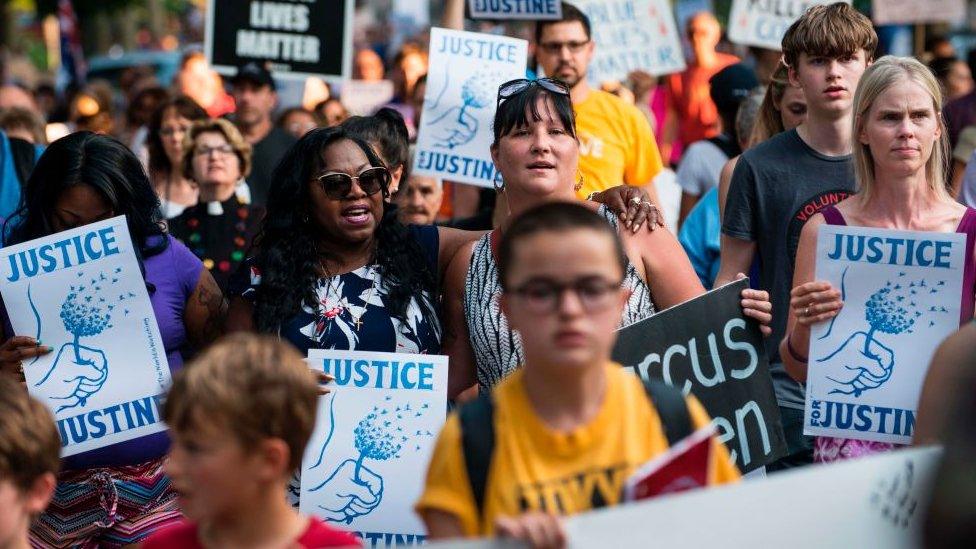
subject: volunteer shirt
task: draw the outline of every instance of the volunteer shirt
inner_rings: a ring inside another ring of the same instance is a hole
[[[808,220],[827,206],[836,204],[853,193],[855,185],[851,156],[830,157],[820,154],[805,143],[794,129],[781,133],[745,152],[740,158],[732,176],[722,228],[723,235],[756,243],[760,265],[760,288],[769,292],[773,310],[772,333],[765,341],[775,391],[780,406],[800,409],[804,408],[804,387],[786,373],[779,355],[779,344],[785,335],[793,277],[796,250],[802,228]]]
[[[658,416],[651,404],[640,380],[631,372],[614,363],[605,365],[607,380],[606,394],[598,414],[587,424],[569,433],[553,431],[536,416],[525,392],[523,370],[516,371],[493,389],[495,444],[485,493],[484,520],[480,520],[464,463],[459,418],[453,413],[440,433],[427,475],[425,491],[416,505],[416,511],[439,510],[457,516],[467,536],[493,534],[495,518],[501,515],[516,516],[528,511],[550,511],[565,516],[619,503],[626,479],[643,463],[667,450],[669,446]],[[708,477],[709,485],[736,481],[741,478],[724,445],[713,437],[712,460]],[[688,405],[694,429],[709,425],[710,419],[696,399],[688,398]]]
[[[351,534],[341,530],[331,528],[323,523],[318,518],[309,518],[309,525],[304,531],[288,548],[357,547],[361,547],[360,541]],[[141,545],[141,549],[203,549],[199,536],[198,526],[194,523],[183,521],[173,526],[162,529],[153,534]]]
[[[612,94],[598,90],[592,90],[582,102],[573,105],[576,115],[577,132],[580,142],[579,169],[583,177],[583,186],[576,192],[581,199],[594,192],[601,191],[623,184],[643,186],[651,182],[663,166],[654,136],[647,118],[635,107],[626,103]]]

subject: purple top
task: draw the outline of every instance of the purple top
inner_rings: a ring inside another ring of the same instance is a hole
[[[167,234],[169,244],[164,251],[144,260],[146,281],[155,287],[155,291],[150,293],[150,298],[164,346],[170,371],[174,373],[182,367],[183,359],[180,348],[187,342],[186,329],[183,320],[184,306],[195,289],[203,266],[201,261],[180,242]],[[62,470],[71,470],[139,464],[163,456],[168,449],[169,439],[164,431],[111,446],[74,455],[63,459]],[[9,335],[13,333],[5,310],[1,310],[4,328]]]

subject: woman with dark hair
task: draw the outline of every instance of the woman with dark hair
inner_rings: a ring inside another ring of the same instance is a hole
[[[379,109],[373,116],[354,116],[345,120],[342,125],[347,131],[365,141],[378,153],[391,173],[391,183],[389,187],[389,196],[394,196],[400,187],[400,183],[408,177],[410,157],[409,152],[409,135],[407,126],[401,114],[397,111],[387,107]]]
[[[3,246],[9,246],[124,214],[147,287],[171,372],[183,367],[181,348],[188,344],[200,348],[217,337],[226,305],[213,279],[193,254],[165,232],[156,196],[138,159],[119,141],[89,132],[77,132],[52,143],[40,158],[25,188],[20,208],[4,227]],[[138,542],[154,530],[180,518],[176,494],[163,472],[162,461],[169,442],[165,433],[160,433],[64,458],[53,502],[32,526],[32,543],[46,547],[104,546],[115,547]],[[23,381],[24,362],[51,350],[30,337],[14,334],[4,311],[0,352],[0,372]]]
[[[578,180],[579,142],[576,135],[574,114],[568,90],[561,82],[548,79],[531,80],[519,79],[504,84],[499,88],[491,155],[505,182],[499,191],[507,195],[511,219],[536,206],[553,201],[576,201],[574,185]],[[497,300],[501,291],[496,260],[496,248],[507,224],[461,249],[452,262],[445,279],[445,350],[451,356],[448,396],[453,398],[476,383],[484,393],[523,363],[521,341],[510,328]],[[604,206],[587,203],[620,233],[629,260],[623,284],[631,291],[621,319],[621,325],[629,325],[662,310],[702,294],[704,290],[680,245],[669,231],[639,231],[633,233],[619,229],[617,216]],[[744,290],[742,304],[747,315],[766,325],[771,319],[767,292]]]
[[[182,168],[183,148],[183,139],[193,122],[209,118],[203,108],[187,96],[179,96],[162,104],[153,114],[148,125],[148,134],[146,144],[148,152],[148,167],[149,177],[153,187],[160,199],[162,213],[165,219],[170,219],[180,214],[184,209],[197,203],[198,197],[197,186],[189,179],[185,177]]]

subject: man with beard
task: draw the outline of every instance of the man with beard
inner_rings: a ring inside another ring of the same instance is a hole
[[[577,131],[580,142],[579,170],[582,179],[577,189],[578,196],[582,198],[621,184],[643,187],[656,204],[657,197],[651,181],[662,168],[661,158],[649,122],[638,109],[613,95],[591,87],[586,79],[588,65],[593,58],[595,45],[591,38],[591,28],[589,18],[572,4],[562,2],[562,20],[538,22],[535,31],[536,57],[546,76],[558,79],[567,84],[576,114]]]
[[[273,124],[271,115],[277,104],[277,96],[275,83],[269,71],[257,63],[251,62],[240,68],[232,80],[233,96],[236,103],[235,124],[245,139],[253,148],[251,173],[247,180],[250,189],[252,204],[264,207],[272,181],[272,172],[280,159],[296,140],[293,136]]]

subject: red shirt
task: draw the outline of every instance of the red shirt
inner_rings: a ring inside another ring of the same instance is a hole
[[[341,530],[331,528],[316,518],[310,517],[307,529],[288,547],[298,547],[311,549],[329,547],[361,547],[361,542],[351,534]],[[186,521],[182,521],[173,526],[165,528],[151,535],[142,545],[142,549],[204,549],[199,539],[197,524]]]

